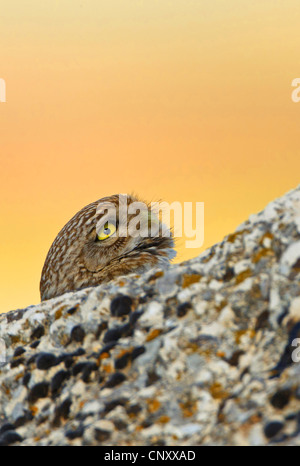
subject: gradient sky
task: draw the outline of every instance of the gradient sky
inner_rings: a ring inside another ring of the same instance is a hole
[[[270,201],[298,185],[300,169],[300,104],[292,101],[292,80],[300,76],[300,0],[271,1],[257,0],[71,0],[11,0],[0,5],[0,78],[6,79],[7,103],[0,103],[0,192],[1,196],[0,237],[0,313],[39,302],[39,279],[45,256],[58,231],[84,205],[109,194],[133,192],[148,200],[205,202],[205,242],[201,250],[185,249],[183,240],[178,242],[178,260],[194,257],[232,231],[251,214],[260,210]]]

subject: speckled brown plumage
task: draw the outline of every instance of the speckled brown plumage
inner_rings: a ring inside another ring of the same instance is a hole
[[[168,264],[171,258],[175,257],[173,238],[161,235],[157,236],[139,237],[120,237],[117,230],[115,236],[107,238],[103,241],[98,241],[96,228],[104,214],[99,212],[99,206],[104,208],[107,202],[113,204],[116,208],[118,224],[119,218],[119,195],[113,195],[96,201],[86,206],[70,219],[56,237],[47,255],[42,272],[40,284],[41,299],[46,300],[60,295],[64,293],[103,283],[122,275],[134,272],[141,273],[155,266]],[[127,205],[139,199],[132,196],[127,196]],[[128,215],[128,223],[133,216]],[[147,207],[147,213],[151,208]]]

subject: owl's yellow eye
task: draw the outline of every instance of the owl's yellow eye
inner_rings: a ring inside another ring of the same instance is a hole
[[[102,227],[98,233],[97,238],[98,240],[102,241],[113,235],[116,231],[116,225],[110,222],[106,222]]]

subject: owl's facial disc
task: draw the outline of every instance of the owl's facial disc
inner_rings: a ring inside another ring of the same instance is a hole
[[[74,215],[58,234],[50,248],[43,267],[40,285],[41,296],[42,300],[58,296],[68,291],[73,291],[109,281],[119,276],[134,272],[140,273],[156,266],[163,266],[176,256],[172,234],[168,234],[168,230],[150,208],[148,204],[139,201],[134,196],[118,194],[103,198],[86,206]]]
[[[101,216],[98,220],[93,234],[84,248],[84,263],[88,271],[95,273],[99,272],[109,265],[123,263],[135,257],[139,257],[141,253],[156,257],[169,257],[168,251],[173,247],[173,240],[168,229],[160,222],[157,216],[146,207],[141,209],[137,215],[131,214],[125,219],[110,210],[106,215]]]

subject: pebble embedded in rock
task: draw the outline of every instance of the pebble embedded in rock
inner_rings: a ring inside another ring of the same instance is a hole
[[[69,377],[69,372],[68,372],[64,370],[60,370],[54,375],[51,381],[51,390],[52,394],[56,394],[65,380]]]
[[[192,307],[190,303],[186,302],[182,303],[177,307],[177,315],[178,317],[182,317],[186,315],[187,313],[191,308]]]
[[[267,438],[272,438],[278,434],[282,429],[283,427],[283,423],[279,421],[271,421],[273,422],[269,422],[264,428],[264,433]]]
[[[122,373],[121,372],[117,372],[113,374],[106,383],[105,386],[107,388],[112,388],[118,385],[119,385],[126,380],[126,376]]]
[[[81,379],[86,383],[88,383],[89,379],[91,373],[97,370],[98,368],[97,364],[92,362],[89,362],[84,368],[82,372],[82,374]]]
[[[110,431],[102,430],[104,429],[95,428],[94,431],[95,439],[100,442],[102,442],[106,440],[111,436],[111,432]]]
[[[122,334],[122,330],[121,327],[115,327],[117,328],[108,329],[103,338],[103,342],[105,343],[117,341],[121,338]]]
[[[132,360],[136,359],[136,358],[145,353],[146,349],[145,346],[137,346],[139,347],[135,347],[132,351],[131,356]]]
[[[10,363],[11,367],[12,368],[17,367],[21,364],[24,364],[25,360],[23,357],[22,357],[15,359]]]
[[[87,361],[81,361],[74,365],[72,369],[72,374],[75,376],[81,372],[83,372],[86,367],[89,366],[90,363]]]
[[[282,389],[277,392],[271,397],[270,402],[275,408],[282,409],[289,403],[291,396],[291,390],[289,389]]]
[[[111,312],[112,315],[118,317],[125,316],[123,315],[128,315],[131,311],[132,304],[132,300],[129,296],[121,295],[122,296],[118,296],[112,300],[110,308]]]
[[[4,423],[0,428],[0,434],[1,436],[4,432],[8,431],[10,431],[14,430],[15,426],[13,424],[9,423]]]
[[[72,328],[71,334],[70,336],[72,341],[78,342],[82,343],[84,339],[85,335],[85,332],[81,325],[77,325]]]
[[[43,370],[47,370],[53,366],[57,365],[58,361],[57,357],[54,354],[50,353],[41,353],[37,355],[36,360],[36,365],[38,369]]]
[[[45,330],[43,326],[42,325],[38,325],[32,332],[30,338],[32,340],[36,339],[40,339],[45,333]]]
[[[22,347],[20,347],[20,346],[16,348],[14,352],[13,357],[17,357],[23,354],[26,350]]]
[[[23,377],[22,382],[24,386],[27,386],[30,380],[31,376],[32,375],[28,372],[26,373],[25,373]]]
[[[31,403],[35,403],[39,398],[43,398],[47,397],[49,388],[49,383],[47,382],[41,382],[39,383],[38,383],[32,387],[28,395],[28,401]]]
[[[84,432],[84,428],[82,427],[78,427],[77,429],[71,430],[66,431],[65,436],[70,439],[75,439],[83,436]]]
[[[114,425],[109,421],[105,420],[100,420],[95,424],[94,433],[95,439],[99,442],[103,442],[109,439],[111,436],[114,429]]]
[[[126,353],[115,360],[115,368],[119,370],[122,369],[124,369],[130,361],[132,357],[130,353]]]
[[[17,442],[21,442],[22,440],[22,438],[17,432],[8,430],[10,431],[7,431],[1,435],[0,436],[0,446],[7,446],[13,444]]]
[[[72,401],[70,398],[66,398],[62,403],[55,408],[55,413],[53,422],[55,425],[59,425],[60,423],[60,418],[67,419],[69,415],[71,406],[72,405]]]

